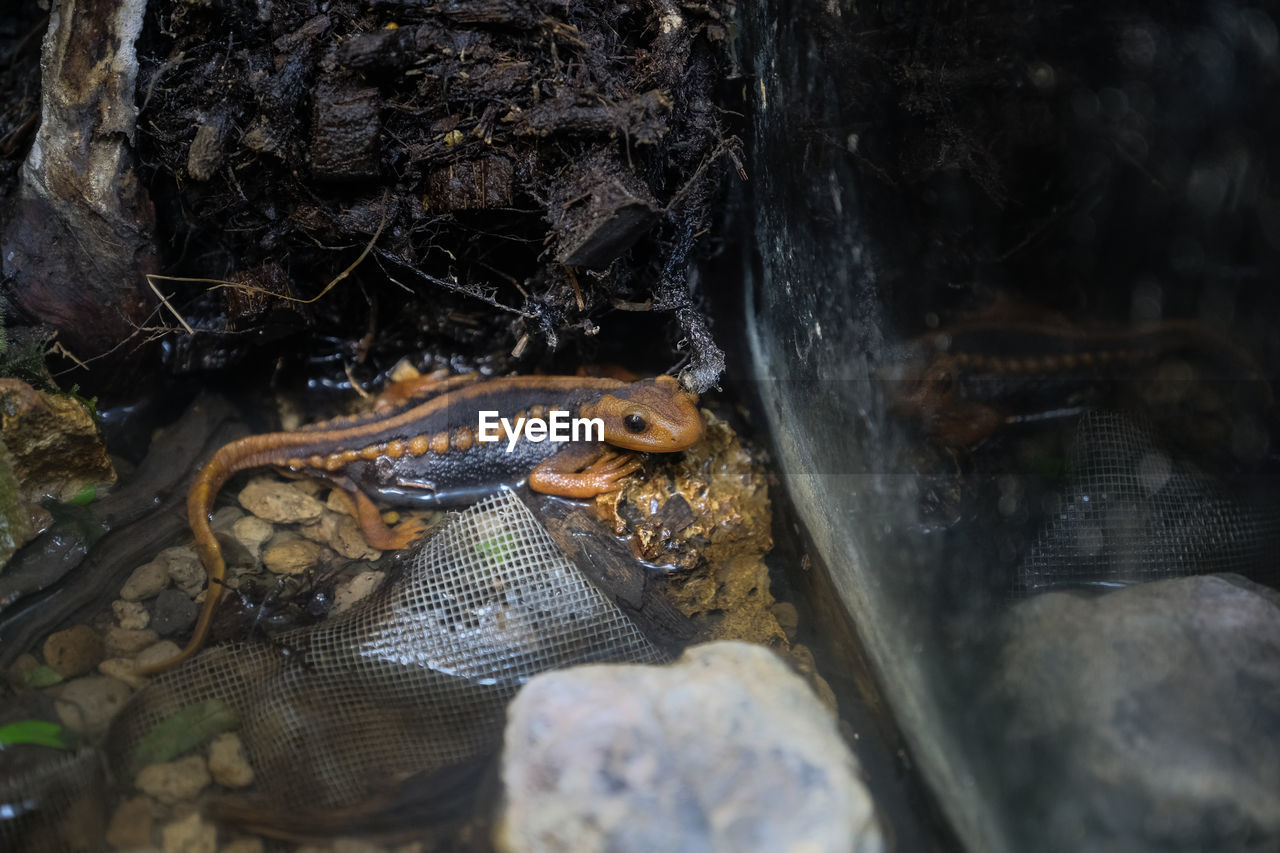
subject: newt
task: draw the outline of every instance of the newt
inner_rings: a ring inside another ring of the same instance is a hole
[[[223,589],[227,567],[209,521],[215,496],[231,476],[245,469],[274,466],[289,473],[316,478],[352,496],[360,529],[370,546],[380,550],[402,549],[425,532],[421,523],[410,520],[391,527],[384,523],[373,498],[392,504],[443,506],[471,502],[503,486],[526,482],[534,491],[570,498],[588,498],[609,491],[641,465],[636,452],[678,452],[695,444],[704,427],[695,396],[684,391],[670,375],[630,382],[609,378],[554,376],[515,376],[482,380],[475,374],[442,379],[425,377],[392,384],[377,400],[370,412],[309,425],[296,431],[251,435],[221,447],[197,475],[187,496],[188,520],[210,584],[189,644],[174,658],[140,670],[140,675],[164,671],[194,654],[204,642]],[[553,412],[567,412],[570,417],[600,420],[602,435],[565,442],[529,440],[528,431],[518,431],[523,420],[548,419]],[[479,412],[495,412],[508,423],[498,426],[498,440],[480,441]]]
[[[981,316],[921,336],[912,343],[918,357],[890,394],[890,409],[896,415],[919,420],[926,433],[945,446],[958,448],[976,445],[1007,425],[1080,412],[1080,403],[1105,384],[1127,383],[1130,389],[1150,388],[1151,366],[1176,353],[1215,363],[1218,377],[1248,382],[1262,408],[1274,413],[1274,397],[1269,383],[1254,358],[1224,335],[1197,321],[1172,319],[1126,328],[1092,329],[1061,322]]]

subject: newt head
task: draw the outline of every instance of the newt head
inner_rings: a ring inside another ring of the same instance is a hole
[[[695,396],[682,390],[674,377],[661,376],[624,385],[603,395],[600,399],[583,405],[579,414],[585,418],[600,418],[604,425],[604,440],[609,444],[623,449],[652,452],[673,452],[683,450],[695,444],[702,435],[703,424]]]

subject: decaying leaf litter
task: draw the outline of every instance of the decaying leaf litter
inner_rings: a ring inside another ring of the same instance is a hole
[[[706,252],[712,200],[725,175],[743,171],[714,91],[729,71],[724,5],[660,0],[630,4],[490,0],[462,3],[303,3],[159,3],[149,6],[147,34],[139,45],[139,148],[171,262],[167,275],[234,282],[232,289],[196,282],[160,282],[175,310],[201,334],[176,336],[173,367],[180,371],[232,363],[266,341],[312,326],[314,348],[328,336],[359,361],[383,365],[406,351],[483,359],[495,369],[530,367],[556,349],[590,356],[600,329],[641,330],[639,359],[651,354],[655,331],[682,352],[685,383],[697,391],[714,386],[724,364],[688,283],[690,262]],[[370,245],[371,251],[344,283],[313,303],[312,299]]]

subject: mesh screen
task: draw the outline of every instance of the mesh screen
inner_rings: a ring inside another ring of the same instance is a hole
[[[136,748],[148,732],[175,713],[214,700],[230,709],[256,775],[255,787],[263,799],[281,807],[311,810],[356,804],[415,774],[452,765],[494,750],[500,742],[506,703],[526,680],[542,670],[593,661],[659,662],[663,656],[610,601],[566,558],[517,496],[506,490],[455,516],[365,600],[322,624],[281,634],[270,644],[224,646],[206,651],[183,667],[161,676],[134,697],[113,726],[111,753],[126,782]]]
[[[73,753],[69,752],[43,756],[41,761],[0,772],[0,850],[33,853],[88,853],[101,849],[104,830],[103,774],[100,754],[91,747]]]
[[[1238,572],[1264,582],[1277,580],[1276,546],[1280,545],[1280,516],[1274,503],[1240,496],[1222,480],[1201,471],[1157,446],[1150,425],[1116,412],[1096,411],[1085,413],[1077,427],[1070,456],[1070,478],[1056,515],[1046,524],[1018,572],[1016,587],[1023,592],[1078,585],[1118,585],[1205,573]]]

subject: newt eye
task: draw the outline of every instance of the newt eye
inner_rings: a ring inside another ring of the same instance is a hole
[[[623,419],[623,426],[630,432],[636,434],[644,432],[648,427],[646,420],[639,414],[632,413],[627,415]]]

